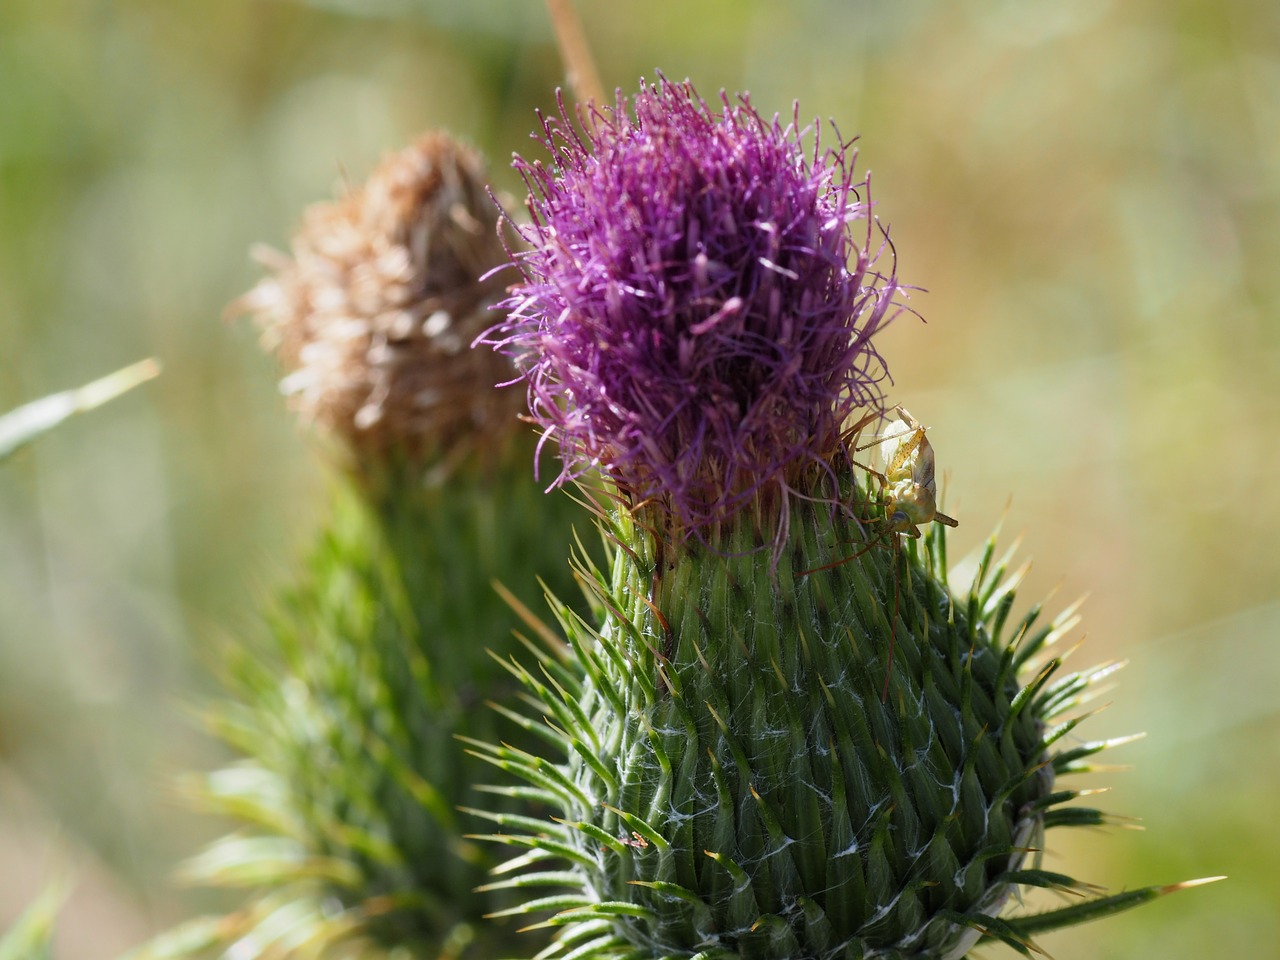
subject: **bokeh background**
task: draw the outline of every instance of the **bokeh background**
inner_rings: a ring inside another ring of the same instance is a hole
[[[1271,0],[647,0],[579,0],[606,85],[633,89],[641,75],[693,79],[705,95],[748,89],[760,109],[831,118],[860,141],[882,219],[893,228],[901,277],[929,290],[912,298],[928,325],[905,317],[880,340],[895,378],[892,396],[930,426],[956,530],[952,556],[977,546],[1000,517],[1037,560],[1022,596],[1088,597],[1077,666],[1111,658],[1130,661],[1091,736],[1150,733],[1112,756],[1134,771],[1102,774],[1108,808],[1142,818],[1146,828],[1059,836],[1050,862],[1116,889],[1228,873],[1231,879],[1044,942],[1057,959],[1274,955],[1280,936],[1280,712],[1280,496],[1280,85],[1280,7]],[[222,637],[253,629],[255,602],[284,576],[326,502],[322,459],[289,419],[249,326],[219,320],[225,304],[257,278],[246,252],[254,240],[283,246],[305,203],[325,198],[425,127],[447,126],[491,155],[499,189],[517,190],[505,158],[529,149],[535,107],[549,107],[562,74],[545,12],[538,0],[4,0],[0,5],[0,410],[154,354],[166,367],[161,379],[61,429],[0,470],[0,930],[57,874],[76,878],[57,944],[58,958],[107,958],[212,901],[170,882],[175,864],[224,827],[184,808],[174,780],[221,758],[192,717],[215,691],[210,653]]]

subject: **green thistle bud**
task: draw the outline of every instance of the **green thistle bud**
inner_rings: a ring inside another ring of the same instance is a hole
[[[1040,869],[1035,852],[1049,828],[1105,822],[1101,812],[1068,805],[1079,793],[1055,784],[1106,744],[1062,746],[1078,721],[1070,713],[1102,670],[1063,677],[1052,646],[1073,621],[1038,627],[1038,609],[1011,623],[1015,584],[989,545],[971,585],[951,587],[935,494],[932,451],[922,427],[900,408],[881,448],[882,469],[870,470],[860,436],[885,416],[875,404],[879,365],[869,336],[897,310],[898,284],[874,266],[878,240],[847,149],[806,152],[796,129],[760,119],[745,101],[712,109],[687,87],[663,82],[587,124],[585,137],[548,122],[552,167],[520,163],[532,187],[530,245],[508,319],[489,338],[522,358],[534,415],[563,445],[567,477],[589,463],[610,483],[602,520],[615,549],[608,575],[584,569],[606,614],[594,623],[557,611],[581,673],[544,659],[540,673],[512,667],[549,718],[547,737],[564,754],[555,764],[525,750],[475,743],[476,751],[529,783],[512,792],[554,808],[553,820],[475,811],[503,828],[493,839],[528,851],[493,888],[567,887],[512,911],[554,910],[562,957],[956,960],[985,937],[1028,951],[1030,932],[1122,906],[1115,897],[1035,919],[1001,917],[1021,887],[1086,892],[1075,879]],[[551,856],[568,861],[568,869],[543,869]]]

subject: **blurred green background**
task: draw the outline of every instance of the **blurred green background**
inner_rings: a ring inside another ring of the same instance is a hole
[[[1058,606],[1088,591],[1079,667],[1107,657],[1128,660],[1109,711],[1085,728],[1091,737],[1149,731],[1113,758],[1136,769],[1095,778],[1114,789],[1103,805],[1142,818],[1148,830],[1060,835],[1047,864],[1120,888],[1226,873],[1231,879],[1044,942],[1057,959],[1274,955],[1279,938],[1280,654],[1280,501],[1271,488],[1280,460],[1280,7],[1271,0],[904,0],[876,3],[841,0],[579,0],[606,84],[629,90],[655,69],[694,80],[704,95],[748,89],[759,109],[833,118],[846,136],[857,131],[882,220],[892,225],[902,278],[929,289],[912,299],[929,324],[904,317],[879,342],[896,380],[891,396],[932,427],[959,556],[980,542],[1013,497],[1005,525],[1038,560],[1022,596],[1035,599],[1058,585]],[[79,885],[63,916],[58,958],[108,957],[210,901],[170,883],[171,868],[222,827],[183,808],[174,776],[218,761],[191,708],[215,692],[208,661],[218,639],[253,627],[255,601],[282,578],[325,504],[322,463],[288,417],[249,326],[219,322],[223,306],[257,279],[246,250],[257,239],[283,247],[302,210],[426,127],[447,126],[490,153],[500,188],[517,190],[505,157],[529,150],[535,107],[550,107],[562,68],[539,0],[4,0],[0,5],[0,409],[86,381],[149,354],[165,363],[161,379],[60,429],[0,471],[0,930],[59,872],[72,871]]]

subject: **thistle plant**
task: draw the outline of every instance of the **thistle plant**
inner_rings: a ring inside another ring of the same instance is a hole
[[[599,471],[599,520],[613,547],[607,570],[580,563],[604,613],[590,621],[552,600],[574,663],[545,654],[533,668],[509,663],[537,707],[521,724],[543,738],[538,752],[475,736],[474,752],[522,780],[507,795],[547,805],[553,817],[474,809],[500,828],[490,839],[521,851],[486,889],[522,891],[527,900],[508,912],[542,918],[561,932],[546,955],[570,958],[959,958],[987,939],[1030,953],[1033,934],[1125,908],[1175,888],[1153,888],[1112,896],[1038,864],[1044,836],[1060,828],[1108,823],[1073,781],[1109,743],[1080,741],[1074,733],[1094,684],[1114,666],[1064,674],[1055,643],[1075,625],[1071,611],[1042,626],[1039,607],[1013,618],[1017,579],[989,540],[970,584],[951,584],[925,429],[904,416],[876,470],[871,427],[884,416],[886,371],[873,336],[906,307],[888,234],[873,213],[869,179],[855,177],[853,144],[757,114],[746,97],[706,104],[689,85],[661,80],[609,109],[543,120],[549,163],[516,159],[530,191],[519,281],[486,341],[514,358],[526,381],[530,414],[564,458],[560,483]],[[1026,887],[1071,894],[1074,904],[1044,913],[1004,913]]]
[[[475,336],[493,322],[502,285],[482,277],[507,258],[479,157],[444,134],[429,134],[392,156],[341,200],[311,207],[289,253],[261,252],[271,273],[231,309],[251,313],[286,370],[282,388],[304,419],[320,427],[340,467],[331,514],[296,582],[268,606],[268,637],[230,644],[225,663],[233,698],[212,711],[212,726],[243,758],[201,780],[196,793],[204,804],[243,825],[185,866],[189,880],[250,890],[245,906],[230,914],[195,920],[151,945],[150,955],[200,955],[230,948],[237,957],[347,955],[440,957],[494,953],[475,923],[499,901],[475,891],[490,864],[487,850],[463,838],[456,807],[477,802],[481,767],[453,738],[462,729],[496,735],[498,715],[482,705],[513,685],[486,648],[509,655],[516,616],[491,585],[496,580],[533,603],[537,571],[568,590],[571,502],[550,510],[526,469],[534,441],[517,421],[518,398],[492,386],[517,375],[506,358],[469,348]]]

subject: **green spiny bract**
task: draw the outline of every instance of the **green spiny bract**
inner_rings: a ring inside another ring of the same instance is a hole
[[[558,811],[553,821],[487,814],[503,828],[493,839],[529,850],[494,887],[570,886],[572,893],[535,898],[513,912],[557,911],[549,924],[563,927],[557,948],[563,957],[708,958],[961,958],[984,936],[1029,952],[1028,934],[1122,908],[1158,894],[1150,889],[1023,920],[999,916],[1020,887],[1043,887],[1080,893],[1090,888],[1035,864],[1046,828],[1106,823],[1101,812],[1069,804],[1079,793],[1055,787],[1055,776],[1077,772],[1105,743],[1060,745],[1079,718],[1062,720],[1106,669],[1063,677],[1048,648],[1075,622],[1070,615],[1038,629],[1039,609],[1010,623],[1017,574],[1007,579],[992,538],[967,592],[948,589],[944,534],[935,527],[920,544],[884,537],[881,508],[863,503],[835,516],[822,504],[793,506],[790,537],[776,570],[760,556],[773,525],[747,520],[723,527],[706,543],[664,551],[623,512],[613,515],[611,532],[617,543],[609,578],[594,577],[608,614],[599,630],[558,609],[586,680],[546,657],[540,675],[513,667],[545,711],[565,760],[557,765],[508,747],[476,745],[480,753],[529,781],[519,795],[534,795]],[[569,861],[571,870],[520,870],[553,856]],[[845,487],[846,502],[866,500],[856,487]]]
[[[490,585],[495,578],[532,603],[528,569],[545,569],[560,589],[573,589],[565,561],[571,521],[568,510],[553,510],[523,472],[484,477],[463,470],[442,488],[405,491],[376,507],[361,496],[342,495],[297,584],[270,607],[270,635],[264,642],[229,646],[227,670],[232,698],[212,713],[213,728],[245,758],[204,778],[197,788],[202,804],[249,826],[217,842],[184,870],[190,880],[254,890],[252,899],[233,915],[189,925],[181,957],[240,941],[247,956],[319,956],[339,944],[361,956],[378,956],[390,948],[408,949],[412,957],[491,956],[510,950],[510,931],[477,922],[484,915],[511,903],[501,895],[475,893],[493,862],[489,850],[464,838],[456,806],[496,805],[475,788],[488,770],[456,743],[460,731],[531,747],[531,738],[509,730],[486,701],[507,699],[516,685],[488,651],[510,654],[515,616]]]

